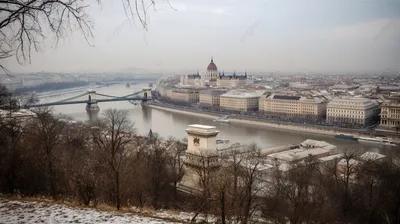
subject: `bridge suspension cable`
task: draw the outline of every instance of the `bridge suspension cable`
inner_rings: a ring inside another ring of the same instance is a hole
[[[144,91],[139,91],[134,93],[127,95],[121,97],[124,98],[131,96],[136,95]]]
[[[111,98],[121,98],[123,97],[109,95],[98,93],[95,94],[97,95]]]
[[[88,94],[89,93],[84,92],[86,93],[81,94],[77,96],[72,97],[62,100],[54,102],[55,103],[59,103],[71,100],[84,96]]]
[[[136,92],[128,95],[122,96],[116,96],[99,93],[96,93],[96,95],[107,97],[112,98],[126,98],[131,96],[136,95],[144,91],[138,91],[140,92]]]

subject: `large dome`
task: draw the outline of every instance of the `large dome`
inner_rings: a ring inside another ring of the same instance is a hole
[[[217,67],[213,61],[212,57],[211,60],[211,61],[207,68],[208,71],[217,71],[218,70]]]

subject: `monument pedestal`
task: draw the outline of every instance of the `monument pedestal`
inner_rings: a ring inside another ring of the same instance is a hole
[[[219,163],[218,154],[216,146],[216,137],[220,131],[217,131],[215,126],[211,126],[199,125],[191,125],[185,130],[188,134],[188,145],[187,149],[185,153],[184,164],[184,168],[185,172],[179,184],[180,190],[185,191],[189,193],[197,193],[202,191],[202,183],[205,177],[204,175],[208,175],[212,172],[219,167]]]

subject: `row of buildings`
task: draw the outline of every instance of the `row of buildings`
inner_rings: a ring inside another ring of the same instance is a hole
[[[337,77],[324,83],[314,77],[295,77],[291,76],[286,78],[276,77],[275,84],[290,83],[286,87],[281,85],[275,86],[268,85],[267,78],[263,77],[257,79],[253,76],[248,77],[246,73],[239,75],[235,72],[231,74],[219,71],[212,58],[204,74],[194,74],[182,75],[180,80],[166,88],[161,88],[160,95],[169,100],[186,104],[195,104],[203,108],[244,113],[257,112],[261,115],[279,120],[285,120],[297,122],[322,123],[340,126],[359,127],[377,123],[380,118],[380,128],[400,131],[400,97],[387,97],[394,93],[392,88],[387,91],[376,83],[361,85],[356,83],[350,84],[337,84],[343,77]],[[375,81],[382,85],[382,79]],[[380,93],[385,91],[385,95]]]
[[[330,124],[342,124],[365,125],[372,123],[379,115],[380,109],[378,102],[370,99],[359,97],[339,97],[329,100],[321,96],[313,96],[295,95],[272,93],[265,93],[265,90],[259,91],[238,90],[210,89],[187,89],[173,88],[166,92],[166,97],[173,101],[197,104],[204,108],[214,108],[227,111],[248,112],[253,112],[258,111],[267,116],[274,117],[284,117],[294,119],[301,119],[305,121],[320,121],[325,120]],[[398,110],[398,120],[396,124],[400,124],[400,106]],[[384,113],[395,113],[391,110]]]

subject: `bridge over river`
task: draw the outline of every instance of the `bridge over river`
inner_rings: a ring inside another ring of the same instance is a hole
[[[193,124],[211,125],[216,126],[220,130],[219,139],[228,139],[234,142],[239,142],[243,144],[250,144],[255,143],[261,148],[265,148],[276,147],[289,144],[297,144],[308,139],[313,139],[330,143],[338,146],[338,150],[357,149],[362,153],[366,151],[373,151],[393,157],[400,157],[400,147],[384,145],[363,143],[336,138],[332,136],[323,135],[301,132],[276,129],[264,127],[241,124],[226,124],[213,122],[213,118],[207,118],[160,110],[141,105],[141,100],[144,95],[143,89],[149,88],[147,83],[131,85],[128,89],[125,84],[119,84],[108,86],[100,86],[95,88],[98,105],[100,106],[101,111],[109,108],[125,110],[129,110],[128,119],[134,123],[135,130],[138,134],[147,135],[150,129],[161,137],[167,139],[171,136],[175,138],[180,139],[187,137],[186,129],[188,125]],[[55,114],[61,113],[77,121],[90,122],[102,117],[101,113],[88,113],[85,109],[86,102],[81,104],[59,104],[52,107]],[[40,104],[52,103],[66,100],[66,98],[72,98],[77,95],[84,94],[80,97],[69,101],[88,101],[88,95],[86,89],[79,92],[75,92],[57,96],[40,98]],[[117,96],[137,99],[133,100],[100,102],[98,100],[117,99]],[[107,95],[108,97],[102,96]]]
[[[151,88],[145,88],[143,89],[128,95],[120,96],[115,96],[106,94],[98,93],[94,89],[89,89],[88,91],[81,94],[64,99],[55,101],[53,102],[49,102],[37,104],[26,105],[25,108],[43,107],[47,107],[60,105],[79,104],[86,104],[86,110],[88,111],[95,112],[99,111],[98,103],[103,102],[127,101],[137,105],[137,101],[144,105],[149,100],[153,100]]]

